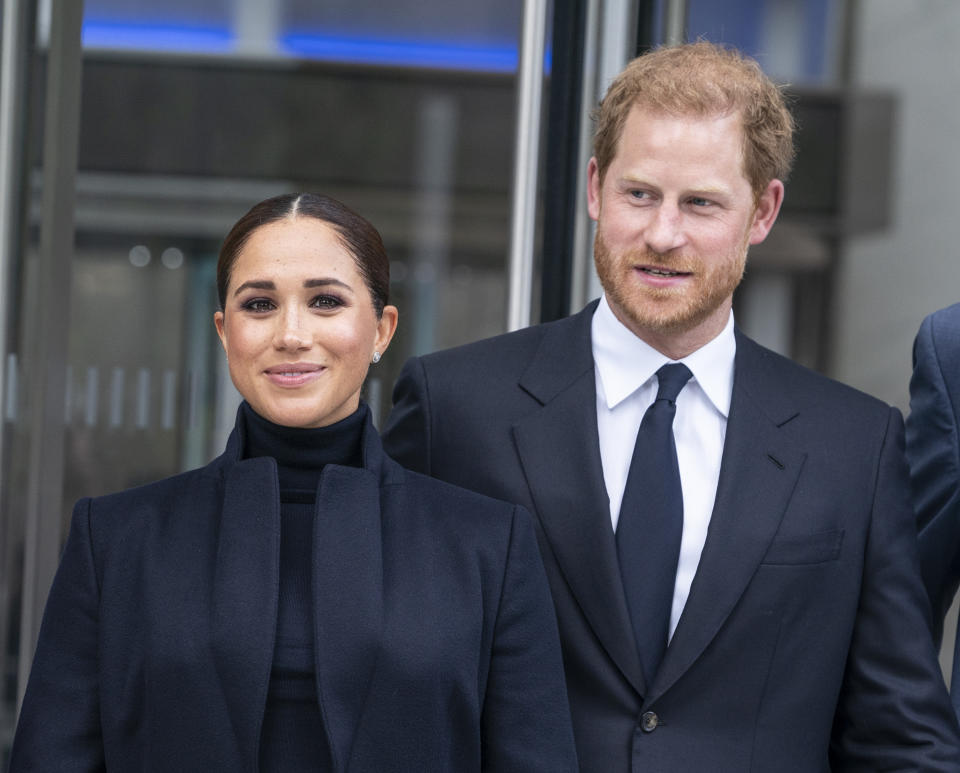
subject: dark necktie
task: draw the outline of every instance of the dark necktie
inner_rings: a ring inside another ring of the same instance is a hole
[[[656,399],[644,414],[638,433],[622,501],[616,534],[616,544],[626,598],[647,685],[652,683],[666,648],[683,525],[683,503],[676,449],[672,428],[678,394],[693,374],[681,363],[666,364],[657,371],[658,391]]]

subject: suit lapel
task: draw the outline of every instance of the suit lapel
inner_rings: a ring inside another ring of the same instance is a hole
[[[591,318],[596,304],[591,304],[583,312],[550,329],[519,385],[544,405],[513,426],[516,446],[543,531],[569,587],[602,645],[630,682],[642,695],[645,687],[622,586],[603,475],[596,421],[596,387],[590,337]]]
[[[777,370],[769,366],[769,356],[753,342],[738,334],[734,386],[716,498],[705,544],[687,602],[648,699],[654,700],[672,685],[697,659],[717,633],[739,600],[762,560],[778,527],[794,489],[806,456],[780,428],[798,415],[796,408],[779,399]]]
[[[238,745],[245,759],[257,759],[260,726],[265,704],[274,652],[278,596],[280,529],[278,484],[273,459],[257,458],[242,461],[227,467],[213,590],[213,647],[216,654],[215,663]]]

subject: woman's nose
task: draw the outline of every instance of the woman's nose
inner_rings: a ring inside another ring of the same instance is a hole
[[[292,312],[283,316],[276,340],[278,348],[291,350],[295,350],[309,348],[310,342],[310,338],[308,333],[303,327],[299,315]]]

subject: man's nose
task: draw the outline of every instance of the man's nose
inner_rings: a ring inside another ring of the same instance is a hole
[[[644,231],[644,239],[648,248],[657,253],[665,254],[682,246],[685,242],[683,214],[675,203],[664,201],[657,207]]]

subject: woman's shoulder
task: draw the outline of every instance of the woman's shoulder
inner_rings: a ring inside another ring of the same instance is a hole
[[[99,519],[109,519],[112,515],[128,520],[134,518],[139,514],[148,514],[156,512],[169,512],[186,507],[193,510],[203,506],[203,502],[209,497],[217,497],[222,477],[215,461],[208,466],[179,473],[159,480],[141,484],[119,491],[101,495],[85,497],[78,501],[75,509],[86,508]]]

